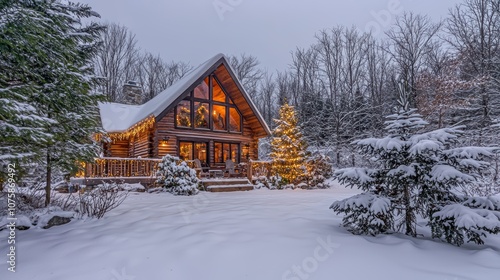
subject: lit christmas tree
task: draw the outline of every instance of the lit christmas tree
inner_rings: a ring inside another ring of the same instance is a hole
[[[297,126],[298,120],[294,107],[286,103],[280,108],[279,114],[280,118],[275,120],[276,125],[277,125],[273,132],[273,138],[271,142],[271,153],[270,155],[273,160],[273,170],[282,178],[285,183],[296,183],[304,173],[303,165],[306,158],[306,145],[299,127]]]
[[[196,111],[195,120],[195,126],[198,128],[208,128],[208,120],[207,122],[208,114],[208,109],[202,103]]]

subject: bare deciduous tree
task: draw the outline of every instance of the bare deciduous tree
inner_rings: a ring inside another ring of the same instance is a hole
[[[480,136],[478,139],[479,143],[483,142],[492,121],[500,116],[500,85],[499,81],[500,73],[500,12],[499,8],[500,4],[497,0],[467,0],[463,3],[458,5],[450,11],[450,15],[447,21],[446,30],[448,34],[447,41],[459,54],[463,58],[464,62],[461,66],[460,73],[465,80],[474,80],[481,79],[485,81],[477,90],[472,93],[473,101],[466,112],[473,121],[473,125],[479,127],[479,133],[474,133]]]
[[[386,34],[390,40],[390,44],[387,50],[391,56],[397,68],[399,76],[399,80],[404,82],[406,89],[410,94],[410,103],[412,107],[416,107],[416,84],[418,73],[424,68],[426,56],[431,52],[434,46],[433,40],[437,38],[437,33],[441,30],[442,23],[433,23],[429,17],[412,13],[405,13],[397,18],[394,26]]]
[[[102,45],[95,60],[96,74],[103,78],[100,89],[104,94],[108,96],[109,100],[115,102],[121,100],[121,86],[128,80],[135,79],[135,69],[138,62],[139,52],[135,35],[130,32],[127,27],[113,23],[107,25],[106,31],[102,34]]]
[[[258,59],[254,56],[245,54],[241,54],[240,56],[233,55],[228,58],[228,62],[234,70],[236,75],[251,98],[255,100],[257,94],[259,82],[263,76],[263,72],[258,68],[259,64]]]
[[[276,91],[277,85],[273,78],[273,74],[268,74],[270,73],[265,72],[259,86],[259,96],[258,100],[259,100],[258,104],[260,112],[262,113],[265,120],[269,125],[273,123],[273,119],[277,110],[275,106],[276,100]]]

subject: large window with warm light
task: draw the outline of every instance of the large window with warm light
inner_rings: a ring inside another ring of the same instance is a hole
[[[194,98],[199,99],[209,100],[210,98],[209,79],[209,77],[206,77],[194,90],[193,92]]]
[[[237,108],[230,107],[229,110],[229,131],[232,132],[241,132],[241,117],[239,113],[236,109]]]
[[[181,141],[179,144],[179,155],[180,159],[185,160],[190,160],[199,159],[201,163],[207,163],[208,155],[208,143],[202,142]]]
[[[179,158],[182,160],[192,160],[193,158],[193,143],[191,142],[180,142],[179,145]]]
[[[191,117],[191,102],[188,100],[183,100],[177,105],[176,110],[176,125],[179,127],[191,127],[192,120]]]
[[[221,105],[215,105],[214,103],[213,108],[213,129],[216,130],[221,130],[219,131],[227,130],[226,125],[226,107]]]
[[[239,154],[240,149],[239,144],[233,143],[214,142],[214,159],[215,163],[223,163],[227,160],[229,159],[236,163],[238,163],[240,159],[239,158]]]
[[[212,74],[204,79],[190,94],[176,106],[175,113],[175,126],[178,128],[202,129],[223,132],[241,133],[243,120],[238,109],[218,80],[216,76]]]
[[[209,129],[209,103],[195,101],[194,104],[194,127],[196,128],[200,128]]]

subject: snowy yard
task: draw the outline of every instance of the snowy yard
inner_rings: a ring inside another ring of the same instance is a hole
[[[471,279],[500,279],[500,236],[488,236],[485,246],[465,245],[460,248],[427,238],[413,239],[400,235],[382,235],[378,237],[355,236],[338,226],[342,218],[327,208],[333,201],[351,196],[355,191],[341,187],[326,190],[290,190],[280,191],[258,190],[246,192],[220,193],[205,193],[192,197],[177,197],[167,193],[157,194],[134,193],[119,207],[100,220],[74,221],[67,225],[52,228],[48,230],[36,229],[18,233],[18,265],[16,274],[8,272],[5,262],[0,263],[0,279],[78,280],[204,279],[230,280],[251,279],[259,280],[272,279],[433,279],[448,280]],[[0,240],[6,240],[6,231],[1,231]]]

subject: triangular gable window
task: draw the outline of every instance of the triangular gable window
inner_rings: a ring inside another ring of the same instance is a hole
[[[176,127],[180,128],[184,128],[208,130],[224,132],[242,133],[242,118],[240,112],[225,92],[224,88],[220,84],[214,74],[206,77],[191,93],[188,97],[176,106],[175,115]]]
[[[226,102],[226,95],[219,84],[216,80],[217,79],[212,79],[213,85],[213,101],[224,103]]]

